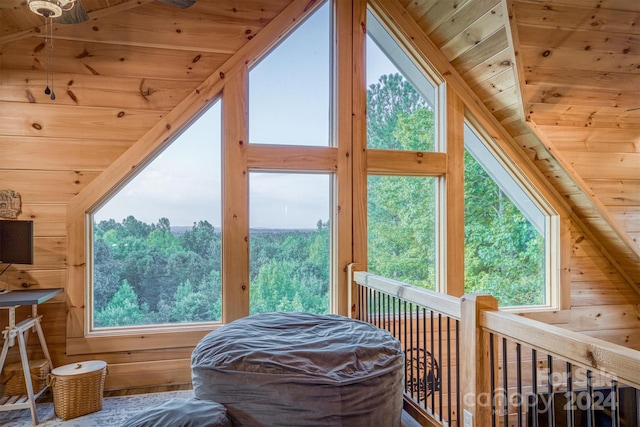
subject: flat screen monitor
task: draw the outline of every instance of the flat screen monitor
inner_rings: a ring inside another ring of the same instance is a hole
[[[33,241],[33,221],[29,220],[0,220],[0,263],[11,264],[33,264],[34,260]]]

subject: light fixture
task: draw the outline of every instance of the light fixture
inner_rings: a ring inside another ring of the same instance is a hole
[[[46,72],[47,84],[44,93],[50,96],[51,101],[55,99],[53,72],[53,33],[52,24],[53,18],[57,18],[61,16],[63,12],[71,10],[77,0],[27,0],[29,7],[32,12],[45,18],[45,45],[46,67]],[[49,87],[49,77],[51,74],[51,87]]]
[[[28,0],[29,8],[30,7],[31,11],[46,18],[56,18],[61,16],[64,11],[72,10],[76,0]]]

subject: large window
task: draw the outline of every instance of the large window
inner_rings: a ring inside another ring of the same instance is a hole
[[[381,176],[370,176],[368,180],[368,271],[386,277],[432,290],[436,289],[436,205],[435,178],[425,177]]]
[[[272,311],[302,311],[316,313],[328,313],[330,306],[330,224],[331,176],[326,174],[251,173],[250,178],[250,314]]]
[[[496,156],[484,140],[469,125],[465,126],[465,292],[489,293],[497,298],[501,306],[549,305],[551,297],[546,265],[546,245],[549,228],[548,214],[543,210]]]
[[[367,239],[368,271],[373,273],[432,290],[438,288],[436,281],[437,245],[436,213],[438,209],[437,177],[416,175],[415,171],[403,171],[400,165],[397,175],[369,174],[367,189]],[[385,150],[401,151],[408,155],[412,152],[434,152],[439,148],[437,119],[438,95],[437,86],[416,65],[370,12],[367,16],[367,145],[369,152]],[[396,156],[399,164],[408,166],[411,164]]]
[[[414,63],[372,14],[367,13],[367,62],[366,67],[368,88],[367,93],[367,146],[371,149],[433,151],[437,149],[438,133],[437,119],[438,99],[436,85]]]
[[[119,327],[216,321],[221,319],[221,163],[220,102],[217,102],[115,194],[93,213],[92,329]]]
[[[271,311],[301,311],[327,314],[330,310],[331,266],[331,223],[333,174],[313,172],[304,169],[314,164],[302,162],[291,172],[273,170],[268,164],[251,171],[249,180],[250,258],[249,314]],[[329,2],[323,5],[249,71],[249,145],[272,144],[267,149],[286,157],[290,146],[298,150],[308,148],[303,146],[328,147],[334,144],[331,138],[331,6]]]
[[[305,21],[256,65],[251,70],[249,76],[249,131],[251,143],[268,144],[330,146],[330,94],[331,66],[330,47],[331,43],[330,30],[331,26],[329,1],[327,2]]]

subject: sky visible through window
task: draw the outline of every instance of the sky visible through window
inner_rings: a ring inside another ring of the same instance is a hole
[[[221,121],[221,103],[217,102],[187,129],[168,147],[93,216],[96,222],[113,219],[119,222],[130,215],[143,222],[156,224],[161,217],[168,218],[172,226],[190,226],[204,219],[218,229],[221,225],[221,177],[220,173]],[[271,53],[278,61],[263,60],[266,70],[275,73],[270,79],[260,76],[252,82],[250,132],[260,137],[261,142],[278,143],[307,145],[302,141],[312,141],[313,145],[326,145],[326,132],[330,112],[311,111],[301,117],[301,104],[321,105],[328,110],[330,93],[316,91],[308,94],[304,89],[311,82],[328,80],[329,65],[317,62],[327,56],[318,52],[323,48],[313,49],[306,48],[318,43],[318,34],[329,34],[326,28],[329,10],[325,5],[304,23],[301,30],[284,41],[282,47]],[[276,228],[315,228],[318,220],[317,213],[325,210],[326,200],[315,200],[314,192],[304,191],[305,186],[315,185],[311,176],[296,183],[301,187],[281,194],[282,215],[273,215],[271,206],[261,206],[259,199],[250,201],[254,212],[269,212],[269,226]],[[367,86],[377,82],[381,75],[399,72],[371,40],[367,37]],[[277,88],[294,88],[278,91],[277,108],[274,108],[272,87],[261,91],[260,87],[271,83]],[[278,75],[275,62],[287,63],[287,76]],[[311,103],[299,101],[305,97],[321,98]],[[304,206],[306,209],[286,209],[289,205]],[[252,194],[260,195],[262,189],[254,188]],[[277,183],[278,177],[274,175],[272,181]],[[321,45],[329,46],[329,39]]]

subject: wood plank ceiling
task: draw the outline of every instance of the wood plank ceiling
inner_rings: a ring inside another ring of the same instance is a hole
[[[575,218],[611,256],[629,278],[640,286],[640,29],[639,20],[640,2],[636,0],[398,0],[566,201]],[[177,9],[154,0],[81,0],[91,19],[81,24],[54,26],[57,101],[54,109],[42,90],[45,86],[43,20],[29,11],[25,0],[1,0],[0,5],[0,102],[2,134],[47,137],[52,146],[73,147],[79,164],[67,164],[69,158],[51,157],[49,167],[71,168],[91,176],[103,169],[123,152],[289,4],[290,0],[199,0],[191,9]],[[106,130],[117,126],[119,133],[111,138]]]

